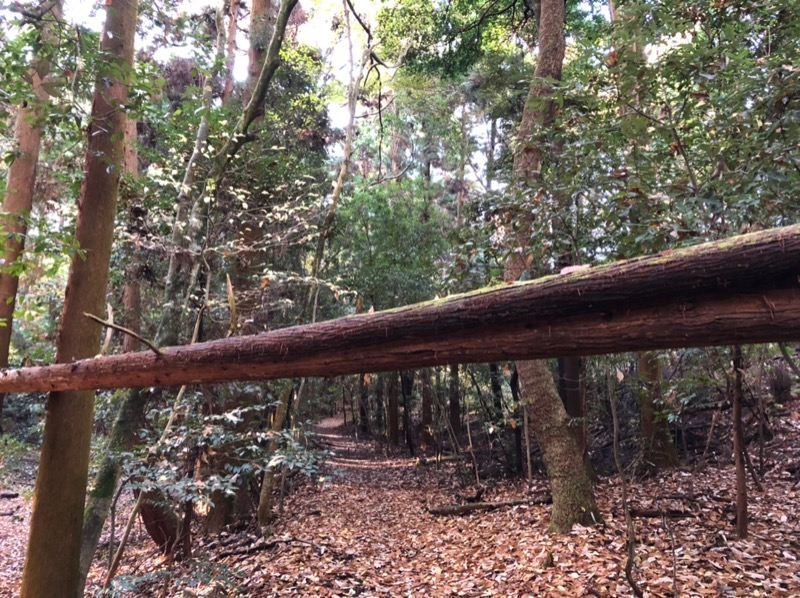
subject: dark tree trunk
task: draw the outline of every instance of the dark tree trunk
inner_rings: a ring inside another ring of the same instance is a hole
[[[434,440],[433,429],[433,410],[434,396],[431,372],[429,368],[424,368],[421,372],[421,380],[422,384],[421,393],[421,421],[420,444],[425,447],[431,446]]]
[[[489,363],[490,379],[490,385],[492,393],[494,409],[496,418],[502,417],[503,411],[503,402],[502,375],[500,368],[497,363],[493,362]]]
[[[742,418],[742,410],[744,397],[743,386],[743,361],[741,347],[737,345],[733,349],[734,384],[733,389],[733,433],[734,455],[736,474],[736,533],[738,538],[746,538],[748,534],[748,516],[747,479],[745,467],[745,442]]]
[[[522,436],[523,428],[522,421],[523,417],[519,384],[519,377],[515,366],[511,377],[510,384],[513,402],[515,406],[514,417],[514,424],[513,428],[515,455],[515,470],[517,474],[522,475],[524,470],[524,465],[526,460],[523,450],[523,440]]]
[[[378,373],[375,388],[375,425],[376,435],[385,432],[384,427],[385,419],[384,390],[384,375]]]
[[[449,421],[455,435],[458,436],[461,431],[461,401],[460,392],[459,365],[450,365],[449,394]]]
[[[398,372],[392,372],[388,375],[387,392],[388,405],[387,422],[387,434],[389,443],[393,446],[399,446],[399,424],[398,401]]]
[[[403,402],[403,428],[404,436],[410,455],[414,456],[415,452],[413,442],[413,436],[411,426],[411,420],[410,416],[412,396],[413,391],[414,375],[414,370],[401,371],[400,377]]]
[[[667,420],[659,404],[662,394],[662,369],[657,354],[653,352],[642,352],[638,354],[639,375],[643,386],[641,390],[639,403],[640,411],[640,433],[643,444],[643,459],[647,467],[655,470],[676,467],[678,463],[678,456],[672,438]]]
[[[369,420],[368,415],[369,393],[369,376],[366,374],[359,374],[359,425],[361,432],[365,435],[369,433]]]

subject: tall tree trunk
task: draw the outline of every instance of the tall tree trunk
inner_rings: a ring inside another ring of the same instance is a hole
[[[647,467],[657,469],[671,468],[678,466],[678,456],[672,438],[667,420],[658,404],[662,396],[662,382],[663,376],[661,364],[657,352],[639,352],[638,357],[638,365],[640,380],[643,387],[640,392],[639,402],[640,412],[640,433],[643,443],[643,458]]]
[[[78,595],[82,595],[89,570],[93,560],[105,520],[115,494],[119,470],[118,459],[107,459],[101,466],[95,477],[93,485],[88,494],[82,529],[79,575]],[[123,307],[125,327],[137,334],[141,333],[141,297],[136,264],[130,264],[126,270],[126,280],[123,290]],[[137,431],[144,426],[143,409],[133,410],[126,409],[120,411],[112,429],[111,438],[122,435],[126,445],[132,446],[137,438]],[[137,129],[135,120],[127,120],[123,160],[125,174],[138,179]],[[137,352],[140,348],[141,342],[134,336],[126,334],[123,338],[123,352]],[[138,406],[144,393],[140,390],[130,391],[137,394],[136,400],[129,403]]]
[[[365,47],[360,61],[357,66],[354,60],[350,31],[349,10],[345,14],[348,27],[349,55],[350,65],[348,92],[348,123],[346,127],[342,161],[331,195],[327,197],[328,207],[320,227],[315,251],[312,259],[310,276],[313,280],[320,276],[324,257],[325,245],[333,231],[333,226],[340,199],[349,174],[352,157],[353,142],[356,132],[355,120],[357,104],[364,80],[364,72],[371,54],[371,47]],[[311,318],[314,322],[316,314],[312,307],[316,305],[316,300],[319,290],[319,285],[314,282],[310,288],[305,308],[306,314],[311,314]]]
[[[2,251],[3,267],[0,271],[0,369],[8,367],[12,328],[19,278],[7,269],[22,256],[27,229],[27,220],[32,208],[35,182],[43,129],[44,106],[50,97],[43,85],[43,79],[49,74],[51,67],[49,56],[51,50],[48,46],[53,40],[53,28],[62,11],[61,1],[57,1],[48,14],[43,15],[40,22],[39,45],[29,72],[32,82],[33,98],[18,108],[15,123],[15,158],[9,167],[0,223],[0,237],[3,243]],[[0,392],[0,434],[3,433],[2,422],[5,394]]]
[[[204,88],[203,96],[204,112],[196,135],[194,150],[188,164],[178,197],[178,209],[175,220],[173,239],[178,250],[170,256],[164,299],[164,308],[156,337],[156,346],[177,343],[182,326],[183,296],[190,292],[190,275],[195,259],[185,259],[190,242],[196,242],[202,230],[198,216],[201,210],[202,196],[191,202],[196,164],[202,154],[209,128],[208,115],[211,106],[213,89],[210,78]],[[132,441],[132,432],[143,416],[148,397],[145,391],[139,389],[130,391],[123,400],[104,458],[93,488],[113,491],[116,485],[119,471],[116,461],[118,452],[127,449]],[[209,178],[215,190],[227,166],[247,139],[248,129],[255,119],[255,105],[248,104],[225,145],[215,158]],[[275,34],[270,44],[266,62],[255,87],[256,99],[262,101],[279,63],[279,52],[288,18],[298,0],[282,0]],[[108,502],[101,501],[96,504],[90,504],[89,508],[97,510],[96,516],[101,524],[85,531],[87,535],[83,542],[84,546],[96,545],[98,538],[87,537],[93,534],[99,534],[108,512]],[[219,35],[224,37],[224,29],[221,25],[218,10],[217,18]],[[223,44],[218,43],[218,56]]]
[[[490,384],[493,400],[493,405],[496,418],[501,418],[503,413],[503,394],[501,372],[499,365],[495,362],[489,363],[490,380]]]
[[[450,368],[449,395],[449,418],[450,424],[455,435],[458,436],[461,431],[461,405],[459,372],[459,368],[458,364],[452,364]]]
[[[547,364],[544,360],[517,363],[520,385],[535,438],[542,451],[553,497],[553,511],[550,527],[555,532],[568,532],[574,523],[591,523],[599,519],[591,482],[584,464],[583,454],[569,426],[570,419],[559,396]],[[564,35],[565,5],[564,0],[541,0],[537,34],[539,48],[535,75],[524,110],[518,133],[519,148],[514,158],[514,174],[519,191],[523,194],[540,181],[545,157],[545,135],[554,124],[556,107],[551,81],[561,79],[566,44]],[[521,276],[528,264],[520,254],[507,262],[505,275],[507,280],[516,280]]]
[[[83,313],[99,314],[103,312],[108,278],[120,175],[122,168],[126,118],[124,109],[132,66],[138,0],[111,0],[108,5],[101,47],[112,70],[98,73],[89,129],[84,181],[79,202],[75,238],[83,252],[72,261],[65,294],[65,302],[57,343],[57,362],[65,363],[93,356],[98,350],[101,328],[88,323]],[[82,518],[88,472],[94,401],[94,391],[52,392],[48,399],[44,434],[31,518],[30,535],[22,581],[21,595],[26,598],[75,596],[78,589]]]
[[[378,374],[376,378],[375,389],[375,436],[379,435],[386,432],[383,428],[385,423],[384,386],[384,374]]]

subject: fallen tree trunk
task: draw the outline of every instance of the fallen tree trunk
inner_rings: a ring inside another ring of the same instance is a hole
[[[529,505],[552,504],[552,497],[548,495],[543,497],[492,502],[478,502],[441,506],[427,509],[429,514],[439,516],[462,515],[473,513],[489,511],[516,506]]]
[[[143,352],[0,372],[0,392],[17,392],[163,386],[244,380],[337,375],[448,364],[526,359],[727,344],[800,340],[800,224],[560,275],[483,290],[398,309],[288,328],[249,337],[230,338],[155,352]]]

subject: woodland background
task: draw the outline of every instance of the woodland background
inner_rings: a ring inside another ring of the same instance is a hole
[[[789,0],[612,3],[547,0],[323,2],[259,0],[210,4],[110,0],[91,10],[47,0],[0,5],[0,117],[4,250],[0,286],[0,366],[23,367],[131,351],[235,337],[392,308],[472,290],[796,224],[800,213],[800,18]],[[0,591],[28,596],[309,594],[608,595],[791,595],[799,582],[796,508],[798,472],[797,342],[738,347],[694,348],[516,363],[465,364],[349,376],[118,391],[9,394],[0,405],[0,523],[8,565]]]

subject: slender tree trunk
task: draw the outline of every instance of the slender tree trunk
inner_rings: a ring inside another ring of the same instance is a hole
[[[378,373],[375,386],[375,434],[378,435],[385,434],[385,430],[383,429],[385,421],[384,388],[384,375]]]
[[[643,458],[646,466],[657,470],[678,466],[678,456],[667,421],[658,405],[662,395],[661,385],[663,377],[661,365],[656,352],[639,352],[638,359],[640,380],[644,386],[641,390],[639,403],[640,411],[640,433],[643,443]]]
[[[361,374],[359,377],[359,427],[361,432],[365,435],[369,433],[368,403],[369,403],[369,378],[367,374]]]
[[[273,468],[265,471],[261,487],[257,515],[259,526],[264,531],[272,519],[272,500],[274,481],[275,477]],[[277,437],[283,428],[288,410],[289,401],[294,388],[293,382],[289,382],[281,395],[279,404],[275,413],[271,430],[272,437],[271,437],[268,448],[268,457],[275,453],[280,446]]]
[[[98,351],[101,328],[87,322],[84,313],[103,314],[108,278],[120,175],[122,168],[126,118],[124,108],[127,99],[128,77],[132,67],[137,8],[137,0],[110,0],[100,47],[114,70],[98,73],[89,129],[84,182],[81,192],[75,236],[82,253],[73,259],[67,283],[65,302],[57,343],[57,362],[64,363],[93,356]],[[30,535],[20,594],[25,598],[76,596],[78,589],[82,518],[88,472],[94,401],[94,391],[52,392],[48,399],[44,435],[31,519]]]
[[[93,485],[88,494],[82,528],[78,595],[83,594],[87,576],[92,563],[105,521],[115,494],[119,472],[119,459],[107,459],[102,464],[95,477]],[[137,394],[135,401],[122,401],[128,408],[120,410],[114,424],[109,442],[120,442],[123,437],[125,445],[132,446],[137,436],[136,432],[144,426],[143,409],[138,409],[143,394],[140,390],[128,391]],[[138,334],[141,332],[141,296],[136,265],[129,265],[126,271],[126,280],[123,290],[123,308],[126,328]],[[124,153],[124,169],[126,174],[134,178],[138,178],[138,152],[136,146],[136,121],[127,120]],[[134,352],[140,349],[141,341],[132,335],[124,335],[123,340],[123,352]],[[137,409],[130,411],[130,405],[136,405]]]
[[[403,405],[403,420],[404,436],[410,455],[414,456],[415,452],[413,442],[413,437],[411,427],[411,420],[410,416],[414,377],[414,370],[402,371],[400,376]]]
[[[737,345],[733,349],[734,386],[733,391],[733,431],[734,457],[736,473],[736,533],[738,538],[746,538],[748,534],[748,514],[747,479],[744,460],[745,456],[745,442],[742,418],[742,411],[744,395],[743,388],[743,361],[741,347]]]
[[[397,372],[392,372],[387,374],[389,378],[387,386],[388,413],[387,418],[387,434],[390,445],[395,446],[399,446],[399,424],[398,401],[398,376]]]
[[[501,371],[497,363],[492,362],[489,364],[490,380],[490,384],[493,400],[493,405],[495,412],[495,417],[499,418],[502,417],[503,411],[503,395]]]
[[[461,431],[461,403],[460,390],[459,367],[456,363],[450,366],[449,393],[449,418],[450,424],[453,430],[454,434],[459,435]]]
[[[430,368],[424,368],[421,372],[421,380],[422,384],[421,393],[421,408],[422,428],[420,434],[420,444],[425,447],[432,445],[434,440],[433,429],[433,404],[434,400],[432,378]]]
[[[342,161],[334,187],[328,200],[328,208],[320,227],[315,251],[312,259],[310,276],[314,279],[320,276],[322,267],[326,243],[330,237],[339,203],[351,167],[353,142],[356,132],[355,121],[358,98],[361,91],[364,78],[364,72],[371,53],[371,48],[365,46],[360,63],[356,65],[353,55],[352,44],[349,38],[350,69],[348,93],[348,123],[346,127]],[[309,291],[305,310],[307,314],[319,289],[318,284],[313,284]],[[346,14],[346,21],[348,25],[348,34],[350,33],[349,20],[349,10]]]
[[[27,226],[27,220],[32,208],[35,182],[43,129],[42,120],[45,114],[44,106],[49,98],[42,81],[50,73],[51,65],[48,56],[51,50],[46,46],[53,41],[53,28],[56,19],[61,17],[62,8],[59,0],[53,6],[50,12],[41,18],[40,44],[29,72],[35,97],[18,108],[15,123],[15,158],[9,167],[0,223],[0,238],[3,242],[2,255],[4,265],[0,272],[0,369],[8,367],[12,328],[19,277],[6,269],[17,261],[23,253]],[[0,393],[0,434],[3,434],[2,421],[5,393]]]

